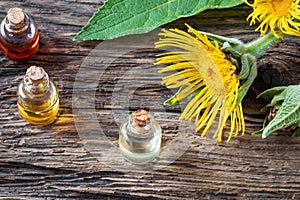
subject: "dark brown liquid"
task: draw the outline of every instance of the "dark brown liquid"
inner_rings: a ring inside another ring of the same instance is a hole
[[[0,34],[0,47],[4,55],[13,60],[19,61],[26,60],[30,58],[34,55],[35,55],[39,48],[39,38],[38,29],[35,23],[27,17],[27,28],[25,29],[20,32],[9,31],[6,27],[7,21],[3,21],[1,25]]]
[[[23,47],[13,46],[4,46],[0,41],[0,46],[3,54],[9,58],[13,60],[19,61],[26,60],[30,58],[34,55],[35,55],[39,48],[39,36],[37,33],[36,37],[31,40],[27,45]]]

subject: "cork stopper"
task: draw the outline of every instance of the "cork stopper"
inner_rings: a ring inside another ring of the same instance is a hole
[[[33,84],[36,85],[41,84],[39,83],[43,82],[45,75],[46,77],[46,73],[45,71],[42,67],[32,66],[31,67],[27,69],[25,77],[30,79]]]
[[[22,23],[24,21],[25,17],[23,10],[20,8],[10,8],[7,13],[7,18],[10,24],[14,25],[18,25]]]
[[[138,110],[132,113],[132,118],[136,126],[143,127],[144,127],[150,123],[150,113],[147,111],[142,109],[138,109]]]

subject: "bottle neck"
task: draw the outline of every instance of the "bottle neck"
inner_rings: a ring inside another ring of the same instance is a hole
[[[11,20],[9,16],[6,16],[5,23],[5,28],[9,33],[20,34],[24,33],[28,28],[29,27],[29,23],[30,19],[28,15],[24,14],[24,17],[20,20],[15,22]]]
[[[154,120],[152,116],[150,118],[150,122],[145,126],[140,126],[135,123],[132,116],[130,114],[129,119],[128,128],[132,134],[133,133],[136,137],[141,137],[141,138],[149,136],[149,134],[151,134],[153,127],[153,120]]]
[[[25,76],[23,80],[24,84],[26,90],[33,95],[38,95],[43,94],[48,90],[49,86],[49,79],[48,74],[45,74],[42,79],[38,81],[34,81],[28,77]]]

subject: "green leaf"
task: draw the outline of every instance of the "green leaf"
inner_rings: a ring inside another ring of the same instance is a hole
[[[284,101],[286,97],[286,91],[288,90],[285,90],[279,94],[274,96],[270,104],[266,105],[270,107],[275,105],[281,101]]]
[[[242,66],[238,75],[238,77],[241,81],[241,79],[245,79],[248,78],[249,74],[250,74],[250,70],[252,61],[250,59],[252,57],[250,56],[251,57],[247,56],[241,56],[241,62]],[[256,60],[255,60],[252,62],[256,62]]]
[[[268,124],[265,128],[263,132],[262,137],[265,138],[271,133],[277,130],[292,126],[292,125],[299,124],[300,118],[300,85],[291,85],[293,86],[288,86],[283,92],[279,94],[280,98],[277,99],[282,99],[283,94],[285,94],[284,100],[277,113],[273,120]]]
[[[263,128],[260,130],[252,133],[252,135],[253,135],[257,136],[262,135],[263,132],[265,128],[268,124],[269,123],[268,118],[269,117],[265,117],[263,125]]]
[[[242,69],[242,71],[247,71],[248,76],[245,81],[240,87],[238,93],[237,101],[236,105],[239,105],[240,101],[241,102],[248,91],[257,75],[257,65],[256,58],[250,54],[243,54],[241,59],[242,63],[242,68],[249,68],[247,69]],[[244,76],[243,78],[245,78]]]
[[[238,50],[240,49],[236,48],[238,46],[243,46],[243,44],[231,44],[228,42],[224,42],[222,47],[221,50],[223,50],[223,51],[231,53],[234,57],[240,58],[242,54],[242,52]]]
[[[269,107],[276,106],[276,107],[278,110],[281,106],[282,102],[285,98],[286,94],[286,90],[287,86],[278,86],[280,87],[276,87],[266,90],[257,96],[257,98],[259,98],[263,96],[269,98],[270,100],[273,96],[273,98],[270,103],[261,109],[261,112],[266,112]]]
[[[270,103],[264,107],[259,111],[264,112],[268,112],[268,110],[272,109],[270,108],[274,106],[277,111],[279,110],[281,106],[283,101],[277,101],[279,102],[275,102],[277,103],[275,104]],[[275,95],[274,99],[276,97]]]
[[[298,127],[295,132],[294,132],[292,136],[295,137],[299,137],[300,135],[300,127]]]
[[[276,87],[266,90],[257,96],[257,98],[259,98],[263,96],[268,98],[272,98],[274,96],[279,94],[288,87],[286,86],[280,86]]]
[[[228,43],[232,46],[233,45],[238,45],[236,44],[243,45],[243,41],[242,43],[240,40],[233,38],[222,36],[206,32],[202,31],[197,31],[201,34],[202,34],[206,35],[209,38],[213,40],[219,41],[217,42],[222,46],[225,44],[223,43]]]
[[[170,22],[182,17],[186,17],[194,15],[206,9],[223,8],[231,7],[242,4],[243,0],[166,0],[108,0],[92,17],[87,25],[83,27],[81,31],[75,36],[75,40],[103,40],[110,39],[130,34],[145,33],[150,31],[162,25]]]

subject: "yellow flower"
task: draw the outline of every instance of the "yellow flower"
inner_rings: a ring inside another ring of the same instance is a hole
[[[217,115],[219,118],[218,127],[213,137],[218,137],[218,141],[222,141],[222,133],[228,119],[230,116],[230,132],[227,141],[229,141],[234,131],[236,136],[241,130],[244,135],[245,127],[242,109],[242,104],[236,105],[236,101],[238,93],[239,81],[236,72],[236,68],[226,57],[223,51],[220,50],[217,42],[212,43],[206,36],[201,34],[188,25],[187,26],[193,35],[178,29],[163,30],[159,35],[163,36],[156,44],[156,48],[167,47],[175,47],[179,51],[165,53],[158,55],[156,64],[171,64],[158,72],[166,72],[175,71],[174,73],[163,78],[162,83],[169,88],[178,88],[182,86],[187,86],[181,90],[177,96],[178,101],[182,100],[194,92],[200,90],[189,102],[181,115],[180,119],[185,119],[189,121],[196,120],[197,131],[203,128],[202,135],[204,137]]]
[[[254,25],[256,21],[262,22],[255,31],[260,30],[262,36],[268,31],[269,27],[271,31],[277,38],[281,38],[280,34],[276,32],[278,30],[284,34],[289,35],[300,36],[300,22],[299,24],[300,16],[300,0],[254,0],[253,4],[248,3],[248,0],[243,1],[253,8],[253,12],[248,16],[247,20],[251,19],[250,25]]]

